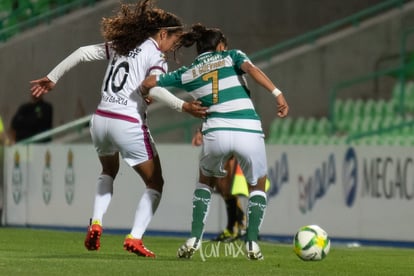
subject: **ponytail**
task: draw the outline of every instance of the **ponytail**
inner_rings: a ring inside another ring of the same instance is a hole
[[[196,42],[197,54],[199,54],[210,51],[215,51],[217,46],[221,41],[227,45],[227,40],[224,36],[220,29],[214,28],[207,28],[200,23],[198,23],[193,25],[191,31],[186,33],[181,36],[179,47],[184,47],[188,48],[195,44]]]

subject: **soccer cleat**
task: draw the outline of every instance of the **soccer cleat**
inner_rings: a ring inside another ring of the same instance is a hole
[[[154,258],[156,257],[156,255],[145,247],[141,239],[137,239],[135,238],[130,234],[126,236],[126,237],[123,245],[124,249],[139,256]]]
[[[189,239],[178,249],[177,253],[177,257],[179,258],[183,258],[190,259],[193,255],[200,247],[201,241],[195,237],[193,237]]]
[[[233,228],[233,232],[226,228],[227,229],[225,229],[213,239],[211,240],[213,241],[228,242],[232,242],[238,239],[243,239],[246,233],[246,230],[244,224],[241,222],[236,222]]]
[[[101,224],[99,220],[93,220],[95,221],[90,220],[90,225],[88,226],[87,233],[84,244],[87,250],[93,251],[95,250],[99,250],[100,246],[100,239],[102,232],[102,228]]]
[[[264,257],[261,252],[259,245],[254,241],[247,241],[246,244],[247,258],[250,260],[263,260],[264,258]]]
[[[238,237],[237,232],[234,233],[229,230],[227,228],[225,229],[215,237],[212,241],[229,242],[231,242],[237,239]]]

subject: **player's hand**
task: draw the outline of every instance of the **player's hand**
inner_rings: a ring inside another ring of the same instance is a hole
[[[154,101],[152,97],[148,96],[146,96],[144,97],[144,101],[145,101],[147,105],[149,105]]]
[[[43,77],[43,78],[35,80],[30,81],[31,86],[30,91],[31,89],[31,94],[36,97],[40,97],[41,95],[46,94],[54,88],[56,84],[52,81],[46,77]]]
[[[282,93],[276,97],[277,105],[277,115],[282,118],[287,116],[289,109],[289,107]]]
[[[209,108],[201,106],[201,102],[199,101],[194,101],[192,102],[185,102],[182,107],[182,111],[186,112],[198,118],[205,118],[207,113],[207,109]]]
[[[138,89],[137,93],[141,95],[144,99],[144,101],[145,101],[147,105],[149,105],[153,102],[153,98],[149,96],[149,90],[151,90],[146,88],[141,84],[138,88]]]
[[[203,142],[203,136],[200,129],[198,128],[195,133],[192,139],[192,145],[195,146],[201,146]]]
[[[145,86],[141,84],[138,88],[138,93],[142,95],[143,97],[147,97],[149,94],[149,90],[151,90],[145,87]]]
[[[150,75],[141,83],[138,90],[144,97],[148,95],[151,88],[155,87],[157,83],[155,75]]]

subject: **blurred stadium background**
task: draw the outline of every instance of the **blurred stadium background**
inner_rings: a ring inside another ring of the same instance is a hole
[[[262,119],[268,145],[342,145],[346,144],[384,146],[414,146],[414,82],[414,1],[392,0],[355,0],[340,1],[322,0],[314,1],[292,0],[231,1],[157,0],[157,5],[180,16],[187,25],[197,22],[221,28],[229,39],[231,48],[239,48],[246,52],[257,66],[261,67],[285,94],[290,106],[289,118],[283,120],[275,118],[274,100],[260,88],[251,83],[252,97]],[[116,0],[0,0],[0,13],[0,112],[6,128],[18,106],[29,98],[29,81],[44,76],[62,59],[80,46],[102,42],[99,23],[102,17],[111,15],[120,3]],[[89,115],[94,112],[100,96],[100,89],[106,61],[81,65],[61,79],[55,91],[45,98],[54,105],[54,129],[24,142],[29,144],[40,137],[52,135],[54,144],[90,142],[88,127]],[[157,143],[189,143],[195,129],[201,122],[157,104],[150,106],[149,120],[153,135]],[[169,63],[171,70],[191,60],[195,53],[183,51],[179,58],[180,64]]]
[[[336,1],[323,0],[313,1],[288,0],[254,1],[241,4],[237,1],[219,1],[197,2],[189,0],[174,1],[158,0],[157,5],[178,14],[188,26],[195,22],[220,27],[228,35],[231,47],[242,49],[268,74],[286,95],[291,107],[290,120],[275,120],[274,104],[262,89],[251,85],[256,106],[263,119],[264,128],[270,143],[321,141],[320,134],[329,141],[329,135],[335,134],[334,138],[355,135],[355,131],[380,129],[405,122],[413,108],[412,103],[400,104],[404,97],[414,97],[413,87],[410,83],[410,65],[414,40],[410,30],[414,26],[413,1],[392,0]],[[44,75],[63,58],[82,45],[102,42],[99,26],[102,17],[110,15],[118,6],[118,0],[2,0],[0,6],[0,60],[1,68],[0,113],[7,127],[17,106],[29,98],[29,81]],[[60,82],[56,92],[45,97],[55,106],[54,126],[58,127],[88,115],[94,111],[99,98],[99,91],[106,62],[83,64],[65,76]],[[158,142],[188,142],[193,129],[199,122],[176,112],[155,105],[151,108],[150,125]],[[193,57],[194,53],[184,51],[178,59],[183,65]],[[412,126],[407,126],[391,133],[405,135]],[[88,131],[86,136],[71,137],[72,141],[88,139]],[[173,61],[169,65],[173,69],[178,66]],[[381,119],[382,115],[387,116],[386,120]]]

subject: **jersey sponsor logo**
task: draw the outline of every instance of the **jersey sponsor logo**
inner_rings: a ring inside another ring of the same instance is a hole
[[[365,157],[361,158],[361,164],[359,168],[361,172],[358,184],[360,185],[360,194],[362,199],[369,199],[402,200],[411,201],[414,197],[413,173],[414,169],[414,160],[409,154],[406,157],[399,155],[394,156],[378,154],[371,157]]]
[[[13,199],[16,205],[20,202],[23,192],[23,179],[22,172],[20,164],[20,155],[19,151],[16,150],[14,154],[14,165],[12,173],[12,191]]]
[[[52,179],[51,158],[51,154],[49,150],[47,150],[45,154],[45,166],[43,170],[42,179],[42,188],[43,200],[46,205],[48,205],[51,199],[52,195]]]
[[[355,201],[357,192],[358,174],[358,162],[356,152],[352,147],[348,148],[345,154],[343,164],[343,184],[344,198],[346,206],[352,207]]]
[[[275,161],[274,166],[270,166],[268,170],[268,178],[270,181],[270,187],[268,193],[269,198],[276,197],[280,192],[283,186],[284,185],[289,183],[289,166],[288,157],[286,152],[283,152],[280,159]]]
[[[335,155],[332,153],[328,155],[327,161],[322,162],[320,167],[316,168],[312,176],[308,176],[300,174],[298,177],[299,199],[299,210],[304,214],[311,211],[318,201],[327,195],[329,187],[336,184],[336,166]]]
[[[67,165],[64,178],[65,178],[65,182],[64,186],[66,203],[69,205],[71,205],[73,201],[75,192],[75,177],[73,165],[73,152],[70,148],[67,154]]]

